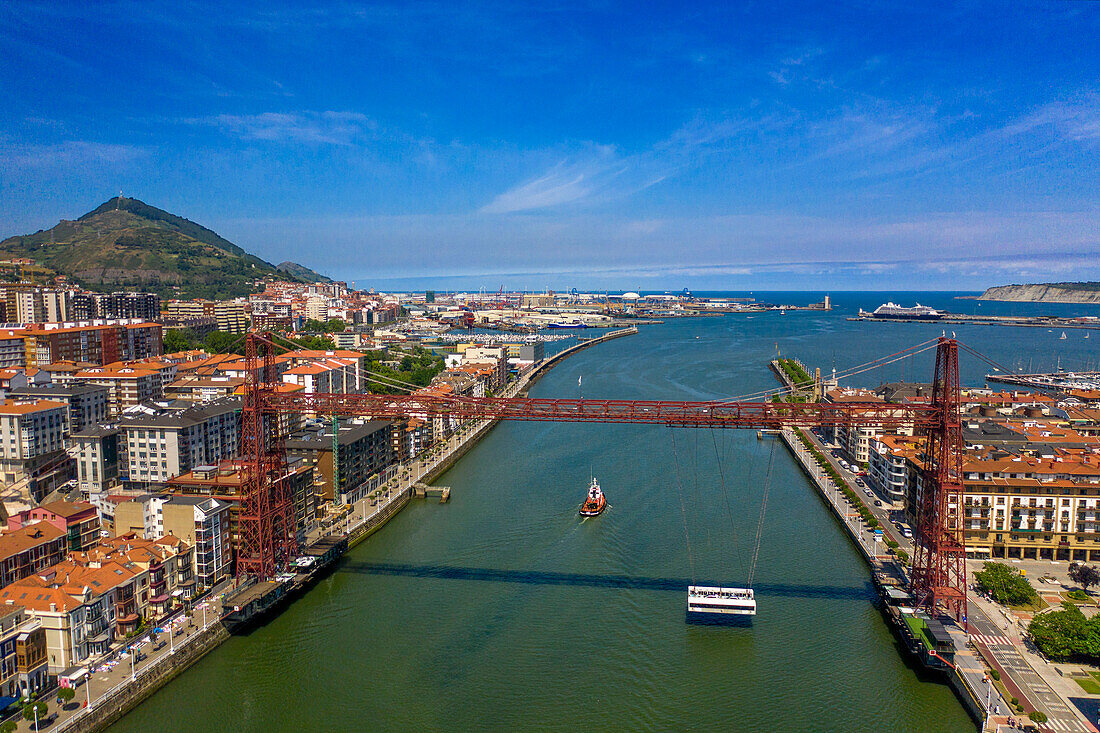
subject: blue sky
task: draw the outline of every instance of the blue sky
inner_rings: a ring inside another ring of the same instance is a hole
[[[395,283],[459,287],[754,288],[976,289],[1007,282],[1100,278],[1100,2],[828,3],[325,3],[35,3],[16,0],[0,5],[0,236],[29,232],[84,213],[119,191],[204,224],[270,261],[292,259],[363,286]]]

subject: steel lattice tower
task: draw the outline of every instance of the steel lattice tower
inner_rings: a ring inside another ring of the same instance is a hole
[[[269,336],[250,333],[246,335],[246,368],[248,372],[242,414],[241,459],[241,498],[238,525],[239,536],[236,563],[237,578],[249,575],[268,579],[285,567],[297,552],[296,526],[293,503],[289,493],[285,455],[278,416],[272,397],[276,394],[276,348]]]
[[[920,493],[917,506],[917,530],[915,538],[911,588],[919,603],[933,611],[948,611],[958,620],[965,620],[967,610],[966,589],[965,544],[962,510],[962,475],[961,466],[964,449],[961,430],[960,385],[958,362],[958,343],[953,339],[941,338],[937,348],[931,403],[934,410],[935,421],[918,432],[924,438]]]

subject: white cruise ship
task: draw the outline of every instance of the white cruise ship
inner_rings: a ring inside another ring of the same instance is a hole
[[[859,313],[860,317],[869,317],[879,319],[929,320],[941,320],[944,314],[932,308],[918,303],[913,307],[906,307],[890,302],[881,305],[870,313],[860,309]]]
[[[687,613],[689,618],[723,621],[749,621],[756,613],[756,603],[752,588],[693,586],[688,586]]]

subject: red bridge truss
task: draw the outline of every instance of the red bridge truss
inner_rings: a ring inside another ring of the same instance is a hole
[[[859,402],[798,404],[755,401],[687,401],[466,397],[432,395],[310,394],[276,392],[274,357],[278,348],[269,335],[249,333],[246,347],[249,375],[243,412],[242,451],[244,474],[237,572],[270,578],[291,559],[296,551],[293,510],[290,498],[275,479],[285,471],[285,455],[277,429],[279,412],[330,414],[387,419],[447,415],[461,420],[471,419],[654,424],[682,428],[780,429],[785,427],[854,426],[915,429],[924,439],[911,589],[922,604],[963,618],[966,612],[965,552],[961,513],[961,465],[962,451],[957,341],[942,337],[937,346],[932,401],[928,404]]]

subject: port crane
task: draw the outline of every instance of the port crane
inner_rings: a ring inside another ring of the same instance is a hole
[[[653,424],[679,428],[710,428],[776,430],[791,427],[846,426],[911,427],[924,438],[910,589],[921,605],[934,612],[949,612],[961,621],[966,617],[966,580],[961,477],[962,442],[957,340],[944,337],[937,340],[931,400],[927,403],[795,403],[732,400],[688,401],[475,397],[418,394],[400,395],[279,392],[274,359],[280,349],[271,333],[250,332],[246,337],[247,378],[242,415],[242,496],[237,553],[237,576],[274,577],[297,553],[292,497],[278,478],[285,474],[285,453],[277,427],[280,412],[306,412],[390,419],[446,414],[461,419],[474,419]]]

